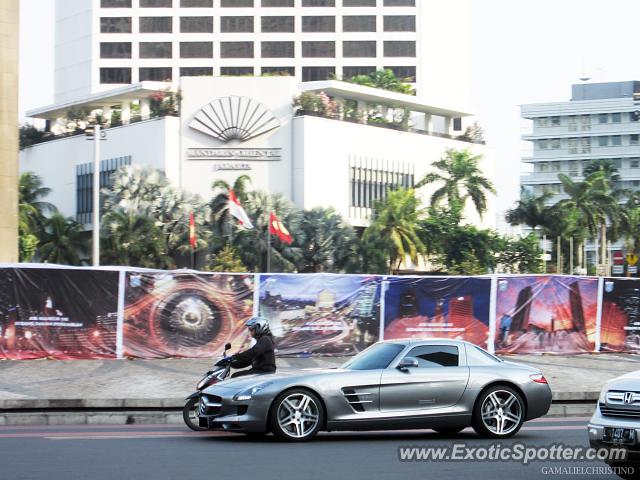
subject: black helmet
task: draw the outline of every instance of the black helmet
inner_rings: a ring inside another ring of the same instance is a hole
[[[270,334],[269,324],[266,318],[259,316],[255,316],[248,320],[245,324],[245,326],[254,331],[255,336],[259,337],[260,336]]]

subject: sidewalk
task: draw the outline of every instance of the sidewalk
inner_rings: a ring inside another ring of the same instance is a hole
[[[212,359],[170,359],[166,360],[122,360],[60,361],[54,360],[0,361],[0,424],[30,423],[120,423],[145,422],[145,416],[125,417],[136,411],[145,411],[149,421],[164,423],[181,421],[178,409],[184,405],[184,398],[195,390],[195,384],[211,365]],[[593,354],[568,356],[546,355],[507,356],[507,360],[525,363],[540,368],[547,378],[554,393],[554,406],[550,414],[557,416],[569,415],[588,416],[592,412],[602,386],[606,381],[624,373],[640,369],[640,356],[625,354]],[[345,358],[278,358],[279,368],[312,368],[340,366]],[[84,421],[79,417],[73,422],[69,415],[84,415]]]

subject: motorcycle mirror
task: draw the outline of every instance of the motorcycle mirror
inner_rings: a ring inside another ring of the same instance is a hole
[[[232,347],[231,343],[226,343],[225,346],[225,352],[231,349]]]

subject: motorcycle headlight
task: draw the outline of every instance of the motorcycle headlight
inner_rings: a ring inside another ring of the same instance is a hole
[[[262,390],[271,384],[271,382],[261,384],[257,385],[238,393],[234,397],[234,401],[244,401],[251,400],[255,394]]]

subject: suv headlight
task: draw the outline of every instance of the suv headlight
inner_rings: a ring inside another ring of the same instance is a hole
[[[236,401],[243,401],[252,400],[253,396],[271,384],[271,382],[267,382],[252,387],[236,394],[233,398]]]
[[[602,389],[599,397],[598,402],[604,404],[606,403],[606,398],[608,390],[608,386],[606,384]]]

